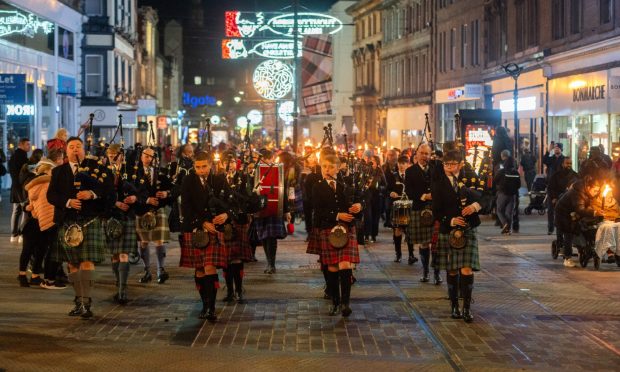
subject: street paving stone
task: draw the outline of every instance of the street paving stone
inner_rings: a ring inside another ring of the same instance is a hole
[[[395,370],[617,370],[620,360],[620,290],[616,284],[620,270],[616,265],[602,264],[599,271],[589,268],[564,269],[561,260],[552,260],[549,249],[551,237],[544,235],[545,217],[531,216],[522,220],[523,235],[501,236],[488,220],[480,230],[482,271],[476,273],[473,310],[476,322],[469,324],[450,318],[445,284],[420,283],[420,264],[394,263],[390,232],[384,229],[378,242],[361,248],[362,262],[354,273],[358,281],[352,289],[352,317],[327,316],[328,301],[322,299],[323,281],[315,256],[306,255],[302,233],[279,243],[277,274],[263,274],[264,259],[259,247],[259,263],[246,264],[246,304],[225,305],[220,300],[226,292],[223,287],[218,294],[218,322],[212,325],[197,318],[200,309],[190,270],[176,268],[179,258],[178,244],[172,242],[167,257],[170,279],[165,285],[136,283],[142,269],[133,265],[129,291],[131,301],[126,307],[112,303],[113,280],[109,264],[100,264],[94,298],[95,319],[88,321],[66,317],[73,297],[72,290],[50,291],[37,288],[20,288],[15,279],[20,246],[8,243],[8,235],[0,237],[0,370],[26,370],[43,365],[42,370],[73,370],[100,365],[102,361],[117,360],[138,369],[168,370],[194,366],[208,361],[208,371],[223,365],[225,370],[324,370],[333,365],[342,370],[366,370],[384,368]],[[33,348],[34,344],[47,346],[45,356]],[[71,352],[79,352],[78,361],[71,361]]]

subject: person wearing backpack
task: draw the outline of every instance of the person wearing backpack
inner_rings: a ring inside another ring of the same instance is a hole
[[[520,176],[515,167],[514,158],[508,157],[504,162],[504,167],[497,172],[494,179],[494,182],[497,186],[497,214],[500,220],[502,227],[502,234],[510,236],[513,220],[515,201],[518,194],[521,183]]]

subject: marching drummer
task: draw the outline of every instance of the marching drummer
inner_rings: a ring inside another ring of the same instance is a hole
[[[412,206],[411,217],[407,231],[407,240],[409,251],[409,265],[417,261],[413,255],[414,245],[418,245],[423,267],[423,275],[420,281],[425,282],[429,282],[430,246],[432,235],[433,223],[432,210],[431,179],[434,166],[430,164],[431,149],[428,144],[421,144],[418,148],[416,153],[417,163],[412,166],[406,171],[405,188],[407,194],[412,202]],[[435,270],[434,280],[435,284],[440,284],[441,280],[439,270]]]
[[[435,178],[432,184],[433,204],[433,213],[440,222],[440,229],[438,243],[438,269],[448,271],[447,280],[449,297],[451,302],[451,317],[455,319],[463,318],[468,323],[473,321],[473,316],[470,310],[474,278],[473,272],[480,269],[476,228],[481,223],[478,214],[481,208],[480,202],[481,198],[480,194],[459,182],[459,175],[463,166],[463,156],[459,150],[451,150],[446,153],[443,159],[443,166],[445,174]],[[463,305],[462,314],[459,308],[458,291],[459,273],[460,271],[460,293],[463,298]]]
[[[401,199],[405,193],[405,175],[406,171],[411,165],[409,158],[406,156],[400,156],[397,160],[397,172],[393,176],[388,178],[388,184],[387,188],[390,198],[395,199]],[[398,226],[392,221],[394,247],[396,256],[394,262],[401,263],[402,253],[401,247],[402,241],[403,228]],[[394,214],[393,206],[391,209]],[[391,216],[388,216],[389,219]]]
[[[313,187],[312,194],[314,218],[313,225],[318,231],[318,243],[320,247],[322,264],[328,265],[328,291],[332,300],[332,305],[329,310],[329,315],[335,315],[340,311],[344,317],[348,317],[352,311],[350,307],[350,296],[352,280],[352,265],[360,262],[357,239],[355,229],[352,225],[355,215],[363,209],[360,203],[351,204],[347,203],[344,186],[336,181],[340,165],[340,160],[336,155],[321,156],[321,170],[323,178]],[[338,232],[340,230],[340,239],[331,239],[330,235]],[[344,237],[341,230],[345,232]]]

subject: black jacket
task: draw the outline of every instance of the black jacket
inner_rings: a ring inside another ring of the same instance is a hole
[[[12,183],[11,186],[11,203],[19,203],[24,202],[24,195],[22,191],[23,187],[19,180],[19,175],[23,165],[27,163],[28,159],[27,152],[17,147],[10,159],[8,163],[8,168],[11,178]]]
[[[337,182],[336,192],[330,187],[328,182],[322,179],[322,180],[315,184],[312,190],[313,210],[313,226],[320,229],[332,228],[338,223],[336,218],[338,213],[347,213],[350,206],[346,199],[345,191],[345,187],[341,182]]]
[[[199,176],[194,173],[190,173],[184,177],[181,189],[181,207],[183,218],[183,223],[182,228],[183,232],[190,232],[197,228],[201,227],[203,222],[207,221],[211,222],[216,215],[223,213],[229,213],[229,220],[231,216],[228,209],[220,203],[215,202],[211,199],[217,198],[223,201],[222,196],[226,197],[231,193],[224,176],[209,175],[207,179],[206,185],[203,186]]]
[[[157,174],[150,179],[145,175],[145,171],[141,163],[135,173],[134,183],[137,189],[138,200],[136,204],[136,213],[141,215],[152,209],[155,210],[170,205],[173,199],[172,191],[173,187],[171,180],[167,174],[162,173],[156,168],[150,168]],[[149,197],[154,197],[158,191],[168,191],[168,196],[164,199],[159,199],[159,205],[156,207],[146,203]]]
[[[594,208],[592,208],[591,202],[592,198],[588,195],[585,189],[585,185],[583,181],[579,180],[572,185],[568,190],[558,201],[555,207],[555,223],[558,228],[563,231],[569,232],[573,229],[570,213],[576,212],[579,218],[588,217],[594,217]]]
[[[557,199],[563,194],[572,183],[578,179],[578,175],[575,171],[570,168],[563,168],[554,173],[549,180],[547,188],[547,195],[550,200]]]
[[[497,191],[510,196],[514,196],[518,195],[519,188],[521,183],[520,176],[516,169],[501,169],[495,174],[493,182],[497,187]]]
[[[414,164],[406,170],[405,177],[405,191],[409,199],[412,200],[412,210],[422,210],[426,205],[431,204],[427,201],[423,201],[420,199],[422,195],[431,191],[432,165],[429,164],[426,172],[421,168],[419,164]]]
[[[449,233],[452,228],[451,223],[452,218],[461,216],[462,200],[465,199],[465,206],[477,202],[483,207],[480,193],[466,187],[460,187],[458,193],[454,191],[449,178],[444,173],[444,177],[437,177],[435,181],[431,184],[431,189],[433,197],[432,203],[433,211],[433,215],[440,223],[440,233]],[[480,225],[480,219],[477,212],[464,218],[471,228],[476,227]]]
[[[404,173],[402,178],[397,170],[392,176],[388,178],[386,174],[387,184],[387,193],[388,197],[391,192],[393,192],[402,195],[405,190],[405,181],[406,177]]]
[[[564,159],[564,155],[557,156],[553,155],[550,156],[549,152],[546,152],[543,157],[542,163],[546,166],[547,166],[547,179],[549,180],[552,175],[557,171],[561,169]]]
[[[109,200],[107,196],[114,192],[112,177],[105,177],[103,183],[93,179],[83,173],[77,176],[73,175],[70,163],[67,163],[53,168],[50,184],[47,193],[47,199],[54,207],[54,221],[59,227],[65,223],[75,221],[81,217],[86,218],[91,218],[104,215],[109,204]],[[82,209],[78,211],[66,206],[69,199],[75,199],[79,190],[91,190],[97,195],[97,199],[82,200]]]

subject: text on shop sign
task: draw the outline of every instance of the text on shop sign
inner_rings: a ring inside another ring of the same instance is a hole
[[[6,115],[9,116],[33,116],[34,114],[35,108],[34,110],[34,105],[7,105],[7,111]]]
[[[606,85],[599,85],[597,86],[589,86],[573,89],[573,102],[589,101],[594,100],[605,99],[605,91]]]

